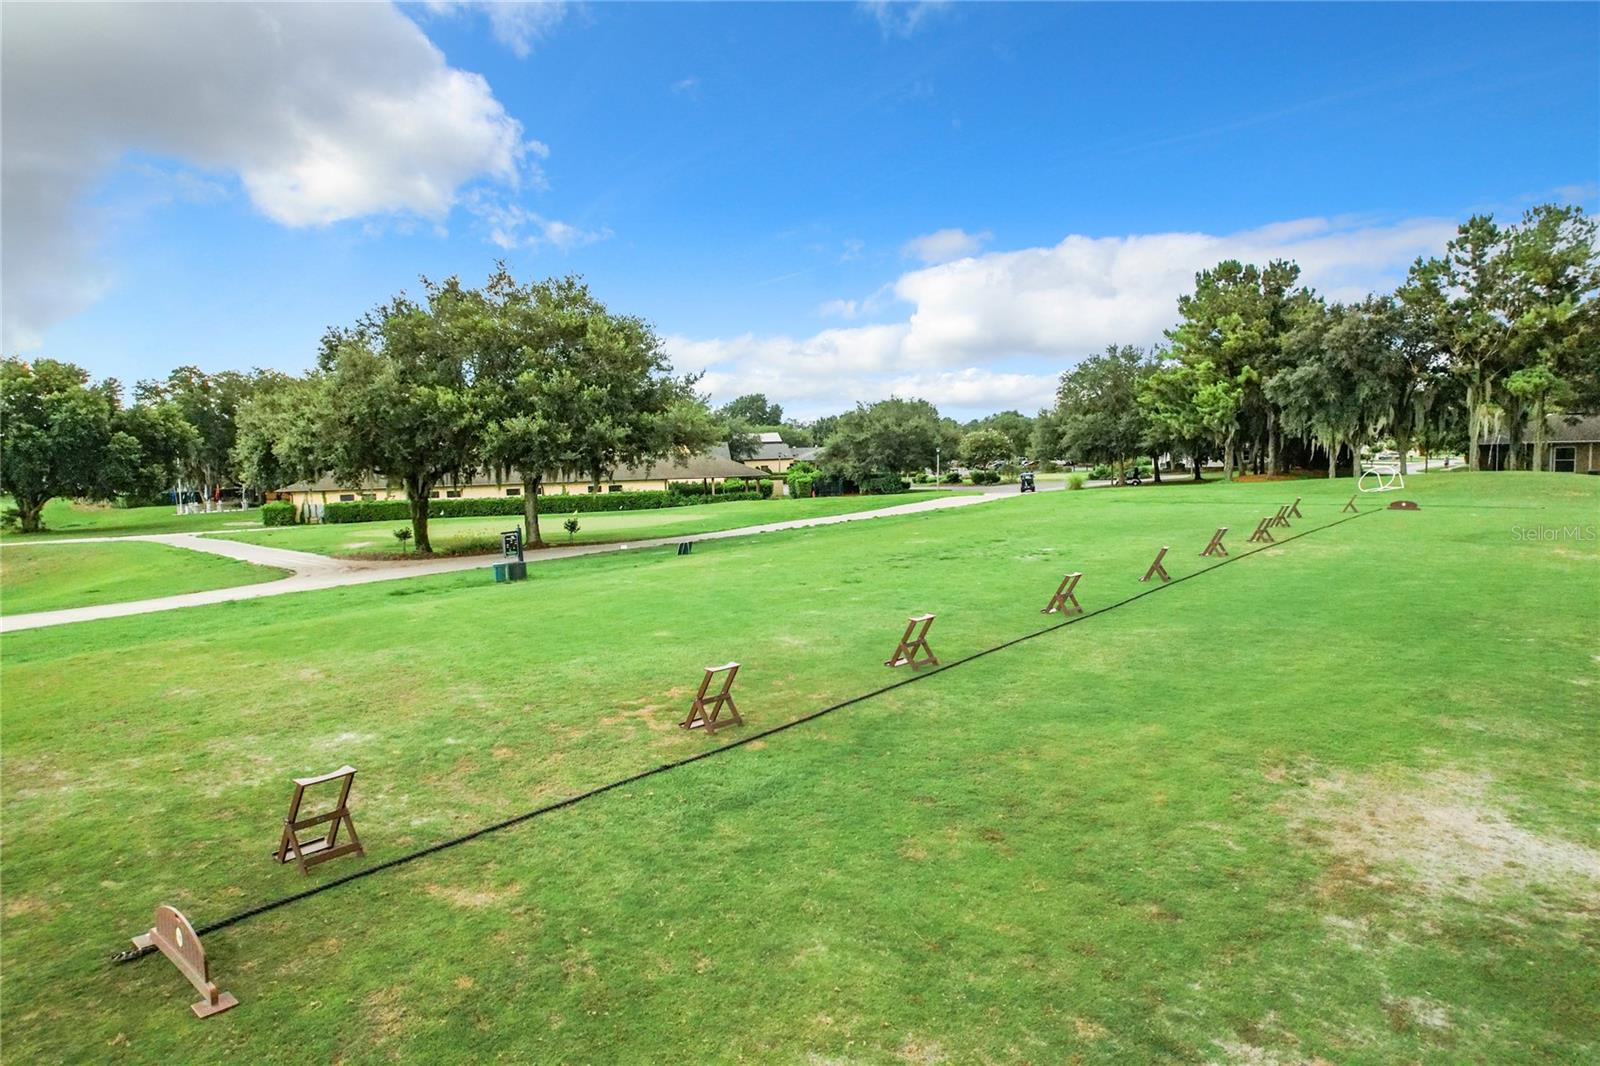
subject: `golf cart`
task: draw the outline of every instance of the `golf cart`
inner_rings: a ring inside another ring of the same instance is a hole
[[[1019,482],[1019,491],[1024,493],[1037,491],[1035,480],[1035,475],[1033,471],[1024,471],[1020,473]]]

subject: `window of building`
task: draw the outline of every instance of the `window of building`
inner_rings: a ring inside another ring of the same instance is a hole
[[[521,487],[505,488],[505,496],[512,497],[520,496],[522,493]]]
[[[341,494],[339,497],[340,502],[354,502],[356,498],[354,494]]]
[[[440,498],[441,494],[439,490],[434,490],[430,492],[430,497],[435,499]]]
[[[587,492],[592,494],[598,492],[599,490],[598,486],[591,484],[587,486]]]
[[[452,499],[456,498],[460,498],[462,494],[461,490],[447,490],[445,494],[446,498]]]
[[[1574,446],[1557,446],[1553,449],[1552,460],[1552,470],[1558,472],[1575,472],[1576,464],[1576,450]]]
[[[611,484],[608,488],[608,492],[619,492],[623,491],[623,486],[619,484]]]

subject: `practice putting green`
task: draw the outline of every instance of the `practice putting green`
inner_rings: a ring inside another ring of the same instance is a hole
[[[662,550],[571,559],[509,586],[469,572],[8,635],[4,656],[5,1042],[16,1061],[543,1061],[672,1062],[1583,1061],[1598,1052],[1600,718],[1598,479],[1559,475],[1431,474],[1412,481],[1420,512],[1377,510],[1241,558],[1255,520],[1303,494],[1291,535],[1340,520],[1349,481],[1047,492],[948,511]],[[1197,553],[1224,523],[1233,562],[778,734],[207,935],[214,976],[242,1005],[204,1023],[188,1014],[192,991],[164,959],[106,964],[166,901],[202,924],[648,767],[722,745],[911,675],[882,666],[910,613],[936,611],[931,646],[948,663],[1056,623],[1038,612],[1067,569],[1085,573],[1077,594],[1089,612],[1130,596],[1160,545],[1177,580],[1216,564]],[[369,854],[300,873],[269,861],[294,777],[346,763],[359,767],[352,810]],[[737,694],[746,725],[709,738],[676,729],[702,666],[741,661]]]

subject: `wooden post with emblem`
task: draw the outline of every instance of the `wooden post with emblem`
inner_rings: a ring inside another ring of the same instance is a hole
[[[885,665],[891,667],[910,665],[914,671],[925,665],[939,665],[939,661],[931,650],[927,640],[928,631],[936,616],[930,613],[911,617],[891,659],[885,661]]]
[[[1248,543],[1264,542],[1265,543],[1276,543],[1270,531],[1273,519],[1269,516],[1261,519],[1255,530],[1248,539]]]
[[[1046,607],[1040,613],[1060,613],[1071,616],[1083,613],[1083,609],[1075,597],[1074,590],[1082,575],[1080,571],[1066,574]]]
[[[1219,527],[1202,553],[1202,557],[1217,555],[1225,557],[1229,554],[1223,543],[1223,539],[1229,527]]]
[[[680,723],[680,727],[689,730],[703,728],[707,734],[713,734],[717,729],[727,725],[742,725],[743,721],[731,694],[731,688],[740,666],[737,662],[730,662],[723,665],[705,668],[704,677],[692,702],[688,716]],[[723,674],[721,689],[715,694],[708,697],[707,693],[714,678],[719,673]]]
[[[356,769],[347,765],[327,774],[294,780],[295,787],[275,858],[278,863],[298,862],[303,874],[309,872],[310,867],[347,854],[364,855],[364,849],[358,838],[348,807],[348,802]],[[325,813],[308,817],[301,817],[301,808],[306,790],[329,782],[339,782],[338,798],[333,808]],[[328,825],[322,837],[302,841],[300,832],[321,825]],[[342,826],[349,839],[341,844],[338,837]]]
[[[191,924],[181,912],[169,905],[160,905],[155,908],[154,925],[147,933],[134,937],[132,942],[138,950],[158,949],[198,991],[202,998],[190,1007],[196,1016],[203,1019],[238,1006],[238,1001],[231,993],[220,991],[210,978],[208,961],[203,947]]]
[[[1139,579],[1141,583],[1147,582],[1154,576],[1159,576],[1163,585],[1171,580],[1162,563],[1165,555],[1169,550],[1168,546],[1163,546],[1144,575]]]

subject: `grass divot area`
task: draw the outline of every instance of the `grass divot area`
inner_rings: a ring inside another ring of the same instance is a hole
[[[287,576],[287,571],[158,543],[128,541],[53,545],[7,542],[0,550],[0,614],[8,615],[131,601],[265,582]]]
[[[1349,482],[1044,493],[948,511],[669,549],[563,560],[512,586],[461,573],[8,635],[4,654],[5,1042],[18,1061],[947,1061],[1581,1061],[1596,1052],[1594,884],[1597,717],[1600,546],[1562,532],[1595,521],[1600,485],[1561,475],[1427,475],[1406,492],[1422,510],[1370,514],[1186,579],[1218,524],[1237,552],[1257,519],[1303,494],[1301,531],[1339,517]],[[1067,569],[1086,574],[1076,593],[1089,612],[1148,589],[1137,580],[1162,543],[1175,582],[1132,602],[733,750],[255,918],[206,938],[215,971],[242,1006],[203,1024],[187,1015],[187,986],[161,959],[107,966],[160,901],[210,921],[644,769],[723,745],[907,676],[881,666],[911,613],[938,612],[929,640],[949,663],[1053,624],[1038,612]],[[348,763],[360,768],[352,809],[369,855],[301,874],[270,862],[291,778]],[[704,737],[676,729],[703,667],[735,658],[744,727]]]

